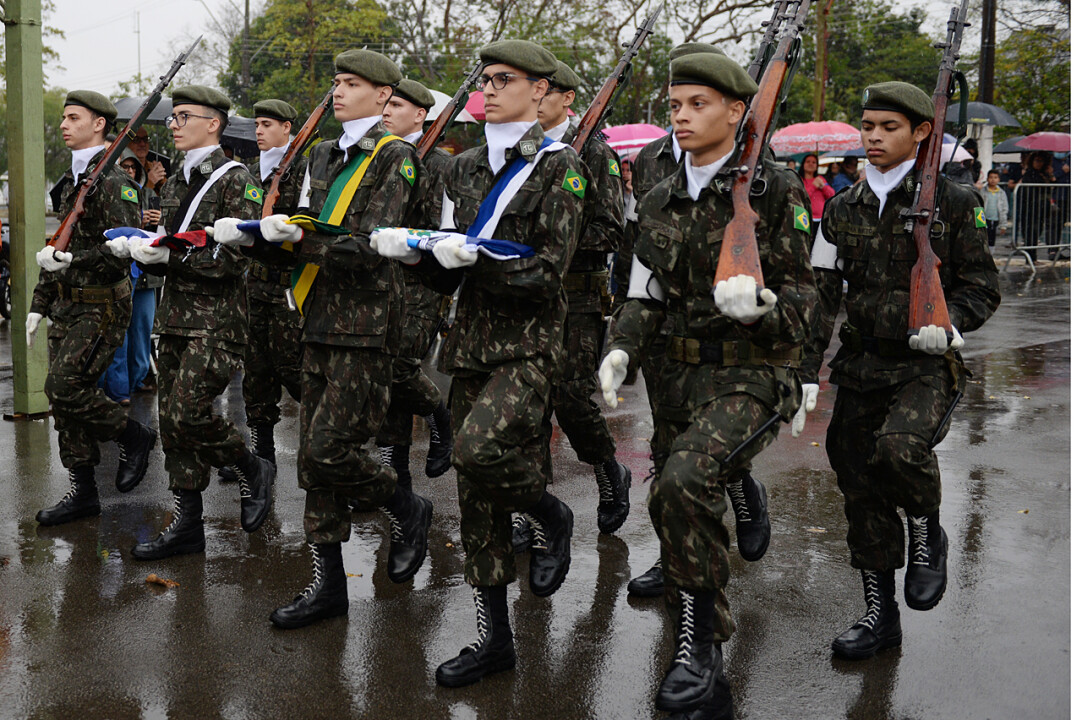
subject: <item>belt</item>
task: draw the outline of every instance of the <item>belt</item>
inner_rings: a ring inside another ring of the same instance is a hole
[[[579,291],[586,292],[594,290],[604,290],[608,288],[609,284],[609,276],[608,271],[600,271],[577,273],[568,273],[565,277],[563,283],[564,289],[568,291]]]
[[[69,300],[75,303],[100,304],[111,303],[130,296],[132,290],[130,280],[126,278],[113,285],[103,286],[92,286],[74,287],[57,282],[58,293],[61,298]]]
[[[707,364],[718,364],[724,366],[753,365],[757,364],[778,365],[790,365],[798,363],[802,360],[802,348],[786,350],[766,350],[743,340],[714,343],[702,342],[697,339],[671,335],[668,342],[668,358],[678,361],[696,365]]]
[[[607,253],[600,251],[594,251],[580,250],[574,254],[569,267],[568,273],[582,273],[598,271],[605,269],[607,264]]]
[[[289,287],[292,283],[292,271],[277,271],[257,261],[252,260],[250,264],[249,271],[250,276],[258,280],[266,282],[271,282],[283,287]]]
[[[889,358],[923,356],[924,354],[909,347],[908,340],[903,340],[863,336],[856,328],[847,322],[844,322],[839,332],[839,338],[843,347],[853,352],[871,354]]]

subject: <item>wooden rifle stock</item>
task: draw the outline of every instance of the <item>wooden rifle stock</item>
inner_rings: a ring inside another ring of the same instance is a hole
[[[453,119],[461,112],[468,100],[470,92],[482,72],[483,66],[479,60],[466,77],[454,95],[417,143],[417,155],[421,160],[439,143]]]
[[[936,45],[944,49],[935,91],[932,97],[935,111],[930,135],[923,142],[918,152],[916,163],[918,181],[913,205],[902,212],[906,230],[912,232],[918,255],[917,260],[911,271],[910,293],[909,336],[916,335],[923,326],[935,325],[945,330],[948,342],[953,338],[953,331],[939,273],[941,262],[931,247],[931,237],[943,233],[943,224],[936,216],[936,202],[946,114],[955,72],[955,62],[959,56],[962,31],[965,26],[968,0],[962,0],[960,6],[951,10],[946,43]]]
[[[262,210],[262,217],[267,217],[274,214],[274,208],[281,195],[280,186],[297,159],[304,151],[326,118],[328,111],[333,103],[333,86],[326,94],[319,104],[312,112],[302,127],[297,132],[274,172],[270,187],[265,194]]]

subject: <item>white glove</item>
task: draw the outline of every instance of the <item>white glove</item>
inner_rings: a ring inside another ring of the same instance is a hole
[[[410,265],[416,264],[421,259],[421,252],[414,248],[409,247],[407,240],[409,232],[404,228],[384,228],[370,233],[370,244],[373,250],[383,257],[399,260]]]
[[[617,349],[612,351],[606,355],[601,364],[598,373],[604,401],[612,408],[616,408],[618,404],[616,392],[626,378],[629,364],[629,356],[625,351]]]
[[[948,350],[958,350],[964,345],[964,341],[958,330],[952,325],[953,338],[948,346],[945,330],[939,326],[929,325],[920,328],[917,334],[909,337],[909,344],[911,349],[927,353],[931,355],[944,355]]]
[[[469,251],[464,249],[465,239],[460,237],[458,238],[449,238],[438,241],[433,248],[433,254],[440,265],[447,269],[453,269],[471,266],[477,262],[478,254],[475,250]]]
[[[802,384],[802,398],[800,407],[793,419],[791,425],[791,429],[792,437],[797,438],[803,431],[805,424],[807,413],[813,411],[816,407],[819,390],[818,384]]]
[[[242,246],[249,247],[254,245],[254,237],[245,232],[241,231],[237,227],[242,220],[235,218],[218,218],[212,227],[205,227],[207,234],[220,244],[231,246]]]
[[[116,257],[125,259],[130,257],[129,238],[124,236],[106,240],[104,244],[107,249]]]
[[[164,264],[168,262],[169,256],[169,248],[153,246],[144,243],[138,244],[130,244],[130,251],[132,259],[140,263],[148,265]]]
[[[277,214],[260,219],[260,231],[264,239],[269,242],[276,243],[290,242],[295,243],[299,242],[304,235],[301,226],[289,224],[287,214]]]
[[[72,254],[67,252],[57,251],[51,246],[48,245],[36,254],[37,265],[48,272],[57,272],[65,269],[70,266],[73,258]]]
[[[27,349],[32,348],[38,329],[43,317],[40,313],[31,312],[26,315],[26,339]]]
[[[714,301],[720,313],[732,318],[745,325],[750,325],[774,308],[778,299],[773,291],[765,288],[757,294],[756,283],[752,276],[739,275],[720,282],[714,287]],[[763,304],[759,304],[760,299]]]

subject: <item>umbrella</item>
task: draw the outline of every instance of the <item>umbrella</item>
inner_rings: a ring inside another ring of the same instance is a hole
[[[1018,145],[1018,141],[1022,140],[1026,136],[1013,136],[995,145],[993,149],[993,153],[998,154],[1003,154],[1018,153],[1026,150]]]
[[[1017,142],[1017,147],[1024,151],[1035,151],[1066,152],[1070,150],[1070,136],[1068,133],[1056,132],[1038,132],[1027,136]]]
[[[940,169],[949,162],[960,162],[973,159],[972,154],[967,151],[956,142],[945,142],[942,147],[940,162]]]
[[[602,130],[607,142],[621,157],[636,152],[657,138],[663,137],[667,134],[665,130],[652,124],[642,123],[636,123],[610,127]]]
[[[470,93],[468,100],[465,106],[464,111],[471,115],[477,121],[484,121],[485,117],[483,92],[478,90]]]
[[[431,109],[429,109],[426,121],[434,121],[444,109],[451,100],[451,96],[437,90],[430,90],[436,102]],[[477,121],[466,109],[462,109],[453,120],[454,122],[465,123],[476,123]],[[483,103],[482,105],[482,118],[483,116]]]
[[[997,126],[1020,127],[1020,123],[1007,111],[997,106],[981,102],[968,102],[966,123],[983,124]],[[949,106],[946,113],[946,122],[958,123],[960,103],[954,103]]]
[[[118,100],[114,103],[118,111],[117,120],[125,123],[131,119],[146,99],[139,97],[126,97]],[[161,98],[144,122],[146,124],[156,124],[165,125],[166,119],[172,112],[172,101],[167,98]]]
[[[259,153],[255,132],[256,125],[255,120],[234,115],[228,118],[228,124],[222,135],[221,144],[232,149],[236,158],[251,158],[258,157]]]
[[[821,121],[794,124],[775,132],[770,141],[771,148],[779,155],[793,155],[803,153],[812,153],[827,152],[835,154],[861,147],[860,133],[857,129],[845,123],[837,121]]]

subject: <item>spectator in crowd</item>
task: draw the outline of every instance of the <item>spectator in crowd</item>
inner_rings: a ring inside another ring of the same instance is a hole
[[[1040,244],[1040,237],[1049,224],[1052,214],[1053,196],[1048,185],[1055,183],[1055,176],[1052,169],[1050,153],[1044,152],[1034,152],[1024,159],[1024,168],[1018,184],[1023,187],[1017,190],[1016,199],[1017,203],[1016,214],[1023,245],[1035,247]],[[1050,240],[1046,234],[1046,244]]]
[[[849,156],[843,159],[840,172],[832,179],[831,185],[836,194],[853,185],[859,180],[858,163],[858,158]]]
[[[985,186],[980,190],[983,200],[983,205],[987,226],[989,247],[994,247],[999,226],[1001,222],[1006,222],[1009,216],[1009,206],[1006,192],[999,186],[1000,174],[995,168],[989,170]]]
[[[818,158],[816,154],[810,153],[803,157],[801,164],[803,183],[811,201],[812,226],[811,231],[811,237],[815,237],[823,212],[826,202],[835,195],[835,191],[818,172]]]
[[[1069,210],[1070,206],[1070,188],[1069,161],[1065,159],[1056,168],[1056,162],[1050,162],[1053,168],[1054,183],[1058,186],[1050,190],[1051,200],[1051,205],[1046,237],[1048,245],[1056,245],[1061,243],[1063,227],[1070,218]],[[1050,250],[1050,254],[1054,255],[1054,251]]]
[[[140,127],[136,132],[135,137],[129,142],[129,147],[142,164],[146,175],[146,180],[143,184],[148,191],[152,191],[156,194],[165,182],[167,173],[163,164],[159,161],[152,159],[150,155],[149,135],[146,127]]]

